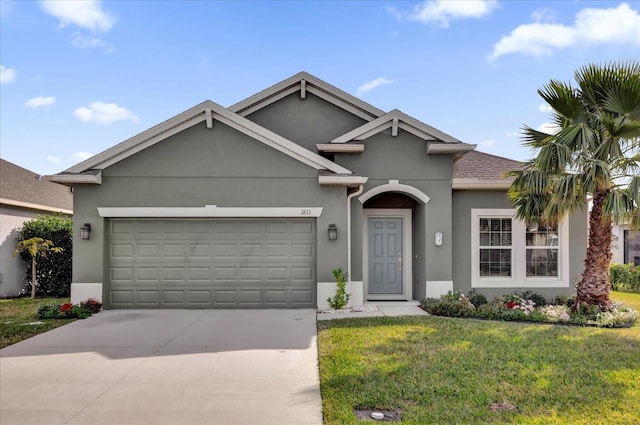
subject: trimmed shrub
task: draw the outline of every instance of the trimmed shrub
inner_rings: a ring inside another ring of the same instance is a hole
[[[50,297],[68,297],[70,293],[70,286],[72,278],[72,219],[54,215],[46,216],[38,216],[24,223],[20,233],[20,240],[26,240],[36,237],[52,241],[54,246],[63,248],[63,252],[47,257],[38,257],[37,262],[36,280],[38,284],[36,295]],[[21,294],[30,294],[32,277],[31,264],[31,258],[28,253],[24,252],[19,255],[25,260],[25,276],[26,284]]]
[[[611,290],[640,293],[640,266],[636,266],[632,263],[624,264],[617,264],[615,263],[610,266],[609,281],[610,279]]]
[[[474,290],[473,290],[469,292],[468,297],[469,301],[477,308],[488,303],[487,299],[485,295],[481,293],[478,293]]]
[[[541,295],[535,292],[531,291],[525,291],[521,293],[521,297],[526,300],[530,300],[532,301],[538,306],[546,305],[547,303],[546,298]]]

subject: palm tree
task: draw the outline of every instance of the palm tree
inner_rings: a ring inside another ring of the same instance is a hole
[[[31,299],[35,299],[37,281],[36,280],[36,257],[39,255],[46,258],[50,252],[55,253],[63,252],[63,248],[53,246],[54,244],[52,241],[37,237],[34,237],[29,239],[19,241],[13,254],[14,256],[24,251],[28,252],[32,259],[32,265],[31,263],[32,270]]]
[[[609,298],[609,267],[611,259],[611,237],[612,223],[627,222],[634,229],[640,228],[640,64],[635,62],[584,66],[575,72],[576,88],[569,83],[552,80],[537,92],[553,109],[552,118],[557,131],[550,134],[525,126],[523,130],[523,144],[533,149],[537,156],[526,162],[523,169],[510,173],[516,177],[508,193],[515,206],[517,217],[530,222],[556,223],[567,214],[586,206],[586,200],[591,197],[592,205],[589,215],[588,245],[582,277],[576,284],[576,299],[574,309],[579,310],[584,307],[596,306],[604,312],[612,307]]]

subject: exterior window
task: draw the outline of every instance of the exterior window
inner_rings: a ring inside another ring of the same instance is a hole
[[[633,263],[636,265],[640,265],[640,231],[636,231],[624,230],[624,263]]]
[[[519,288],[570,287],[569,246],[569,220],[565,219],[552,226],[542,226],[516,219],[514,209],[480,209],[471,209],[471,233],[470,237],[471,259],[471,288]],[[640,236],[634,243],[630,242],[630,246],[636,247],[636,256],[640,256]]]
[[[480,276],[509,277],[512,275],[512,218],[479,218],[479,257],[480,255],[479,267]]]
[[[559,238],[558,234],[557,225],[544,227],[533,224],[528,224],[526,228],[526,277],[558,277],[558,242]]]

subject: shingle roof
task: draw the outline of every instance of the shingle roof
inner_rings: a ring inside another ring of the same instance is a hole
[[[458,157],[454,163],[454,170],[453,175],[454,179],[476,179],[480,181],[493,182],[509,182],[514,179],[504,175],[509,171],[516,170],[522,168],[524,164],[521,162],[498,156],[477,151],[469,151]]]
[[[3,159],[0,159],[0,199],[2,203],[27,206],[24,204],[30,204],[31,208],[50,210],[65,210],[62,212],[70,212],[73,208],[73,197],[69,188],[60,184],[48,181],[41,176],[33,172],[16,165]]]

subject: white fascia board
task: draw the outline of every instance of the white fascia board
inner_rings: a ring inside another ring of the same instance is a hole
[[[285,96],[301,89],[301,83],[304,79],[306,83],[306,91],[322,98],[368,121],[380,116],[385,115],[383,111],[323,81],[312,75],[305,72],[301,72],[227,108],[231,111],[237,113],[243,117],[270,104],[284,97],[280,94],[285,91],[289,91]]]
[[[460,142],[455,144],[451,143],[429,143],[427,146],[427,154],[433,155],[444,154],[449,154],[462,153],[470,151],[475,150],[476,144],[468,144]]]
[[[342,185],[347,186],[364,184],[368,181],[368,177],[356,176],[319,176],[318,179],[320,185]]]
[[[4,198],[0,198],[0,205],[4,205],[23,208],[42,211],[62,213],[62,214],[71,215],[73,214],[73,210],[71,210],[50,206],[39,204],[20,201]]]
[[[215,205],[206,205],[203,207],[97,207],[99,217],[112,218],[160,218],[164,217],[181,218],[282,218],[307,217],[319,217],[322,213],[324,207],[219,207]]]
[[[273,95],[268,97],[257,103],[252,104],[244,106],[237,114],[243,117],[245,117],[269,105],[278,101],[283,98],[300,90],[301,88],[297,85],[287,89],[277,92]],[[232,110],[237,105],[235,105],[227,109]]]
[[[317,150],[321,152],[336,153],[359,153],[363,152],[365,148],[365,144],[334,144],[327,143],[323,144],[316,144]]]
[[[129,156],[131,150],[142,144],[146,147],[150,145],[173,135],[180,131],[206,119],[204,110],[208,108],[214,109],[223,108],[211,101],[206,101],[141,133],[118,144],[71,167],[64,172],[79,173],[91,169],[102,169],[107,167],[102,164],[105,163],[113,164],[115,162],[110,160],[114,157],[120,158]]]
[[[351,174],[351,171],[286,139],[251,121],[234,113],[211,101],[207,101],[173,118],[107,150],[65,171],[77,173],[93,168],[102,169],[118,162],[154,144],[206,120],[206,111],[211,109],[213,118],[253,138],[318,170],[326,169],[338,174]],[[57,180],[59,176],[55,176]]]
[[[64,174],[48,175],[44,177],[49,181],[65,185],[82,184],[102,184],[102,171],[100,171],[96,174]]]
[[[477,179],[454,178],[452,181],[452,189],[457,190],[505,190],[509,189],[511,185],[511,181],[484,181]]]
[[[410,116],[398,110],[390,111],[390,114],[394,114],[398,117],[400,121],[405,123],[438,140],[440,140],[446,143],[453,143],[457,144],[463,142],[429,125]]]
[[[215,110],[214,118],[258,140],[275,149],[319,170],[326,169],[338,174],[351,174],[351,171],[287,139],[247,119],[225,109]]]
[[[389,116],[391,114],[386,114],[378,118],[344,134],[330,141],[329,143],[334,144],[346,143],[355,140],[362,140],[364,135],[370,136],[384,130],[385,129],[391,127],[393,117]]]
[[[363,110],[361,106],[355,105],[351,102],[347,102],[341,97],[337,97],[332,93],[327,93],[327,91],[318,88],[311,85],[307,84],[307,91],[338,107],[359,117],[368,121],[374,120],[377,116],[372,115],[368,110]],[[379,111],[383,113],[385,112]]]

